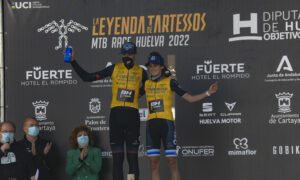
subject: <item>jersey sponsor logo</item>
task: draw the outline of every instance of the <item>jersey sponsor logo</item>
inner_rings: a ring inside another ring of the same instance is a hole
[[[149,109],[150,113],[163,112],[164,112],[164,105],[163,100],[159,99],[161,100],[157,100],[149,101]]]
[[[119,88],[118,91],[118,93],[117,100],[127,102],[133,102],[134,100],[135,91],[134,90],[124,89]]]

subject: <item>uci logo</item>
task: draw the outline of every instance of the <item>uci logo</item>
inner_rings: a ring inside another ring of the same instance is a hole
[[[31,2],[12,2],[12,8],[15,9],[31,9]]]

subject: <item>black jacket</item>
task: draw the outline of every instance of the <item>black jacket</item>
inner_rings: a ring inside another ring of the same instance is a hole
[[[0,179],[3,180],[7,180],[10,178],[15,178],[18,180],[26,180],[35,175],[36,172],[34,166],[32,155],[27,152],[24,148],[24,146],[17,142],[13,142],[10,146],[10,149],[8,150],[4,153],[0,150],[0,157],[1,161],[0,166],[0,175],[1,175]],[[0,143],[0,147],[4,144]]]
[[[23,139],[19,141],[18,142],[24,146],[25,146],[26,151],[32,155],[34,163],[35,169],[38,169],[39,171],[39,180],[51,180],[51,179],[50,175],[53,173],[49,172],[52,170],[54,165],[54,161],[56,157],[53,156],[53,144],[48,154],[46,155],[44,155],[44,149],[46,145],[49,141],[47,141],[38,137],[35,143],[36,149],[36,155],[34,156],[33,157],[31,149],[32,145],[31,143],[28,139],[27,141],[26,134]]]

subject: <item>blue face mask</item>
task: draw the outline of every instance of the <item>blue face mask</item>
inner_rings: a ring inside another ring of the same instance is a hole
[[[77,141],[80,146],[83,147],[87,145],[88,145],[89,141],[89,140],[88,136],[81,136],[77,138]]]
[[[14,134],[12,133],[6,132],[8,133],[2,133],[2,142],[11,144],[12,142],[13,144],[14,138]]]
[[[31,136],[37,136],[39,133],[39,128],[35,126],[31,126],[33,127],[29,127],[28,130],[28,134]]]

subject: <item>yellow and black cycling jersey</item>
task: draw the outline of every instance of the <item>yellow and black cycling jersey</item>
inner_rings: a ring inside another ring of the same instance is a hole
[[[142,68],[137,65],[134,65],[131,69],[127,69],[124,64],[125,63],[120,63],[116,64],[113,72],[111,77],[112,79],[112,99],[111,108],[121,106],[125,106],[134,108],[138,109],[138,104],[139,90],[141,86],[142,78]]]
[[[85,81],[90,82],[106,78],[107,77],[112,77],[112,99],[111,108],[118,107],[129,107],[133,108],[138,109],[138,97],[144,94],[144,84],[147,78],[147,72],[139,66],[134,64],[129,67],[125,66],[124,63],[117,63],[107,67],[99,72],[89,73],[80,67],[76,61],[72,61],[71,64],[74,69],[84,82]]]
[[[155,80],[147,80],[145,83],[145,90],[147,102],[148,110],[148,120],[156,118],[158,118],[170,120],[174,120],[172,112],[173,97],[174,91],[179,95],[181,96],[185,94],[187,92],[180,88],[180,87],[177,81],[167,77],[162,77]]]

